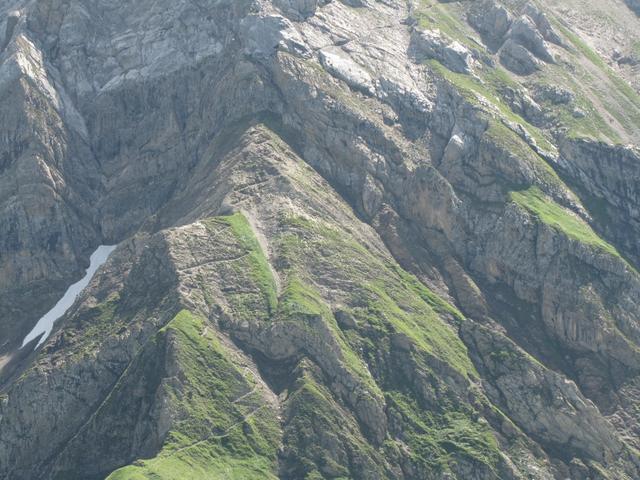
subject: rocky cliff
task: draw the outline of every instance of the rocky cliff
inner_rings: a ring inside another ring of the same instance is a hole
[[[5,0],[0,3],[0,475],[0,479],[432,479],[634,479],[640,477],[640,103],[636,70],[640,25],[633,1],[399,0],[119,0]],[[40,348],[21,340],[82,273],[96,245],[118,243],[118,247]]]

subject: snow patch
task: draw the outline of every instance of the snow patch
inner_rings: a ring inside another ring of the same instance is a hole
[[[24,339],[21,348],[33,340],[41,336],[39,341],[35,348],[38,348],[48,337],[52,330],[54,323],[66,313],[72,306],[77,298],[92,279],[98,269],[105,263],[116,246],[99,246],[95,252],[90,256],[90,265],[86,272],[85,276],[78,282],[70,286],[64,295],[54,307],[41,318],[32,330]]]

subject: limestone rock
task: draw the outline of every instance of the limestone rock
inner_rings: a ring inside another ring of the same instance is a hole
[[[528,49],[511,39],[508,39],[504,44],[500,50],[500,62],[508,69],[519,75],[529,75],[537,71],[540,67],[539,62]]]
[[[14,0],[0,5],[0,308],[0,480],[115,478],[221,478],[233,471],[238,478],[468,479],[639,478],[640,318],[638,150],[640,107],[622,77],[631,66],[602,71],[590,31],[627,53],[626,39],[606,38],[593,4],[582,2],[580,12],[551,1],[420,2],[357,0],[82,1]],[[120,244],[39,350],[19,349],[23,337],[82,271],[96,244]],[[616,2],[607,5],[613,24],[633,36],[639,20]],[[582,48],[563,45],[575,34]]]
[[[512,16],[505,7],[492,0],[485,0],[480,2],[476,2],[470,11],[468,18],[470,24],[478,31],[485,36],[494,44],[501,44],[504,37],[511,27],[513,21]]]
[[[487,329],[478,328],[469,333],[478,347],[478,352],[484,359],[484,365],[490,372],[492,385],[496,388],[495,394],[504,399],[504,405],[513,415],[520,427],[533,434],[548,437],[551,442],[564,444],[569,451],[586,453],[595,460],[601,461],[608,457],[619,455],[622,445],[616,440],[609,423],[599,419],[595,405],[583,398],[575,384],[564,380],[554,373],[546,370],[528,360],[526,354],[513,348],[507,340],[497,335],[492,335]],[[553,409],[554,404],[563,406],[560,410]],[[532,395],[522,394],[523,391],[532,391]],[[518,375],[512,372],[519,370]]]
[[[542,34],[538,29],[535,23],[527,16],[521,16],[513,22],[508,36],[517,43],[523,46],[537,57],[546,62],[553,63],[555,62],[553,55],[550,51]]]
[[[333,47],[321,50],[319,54],[322,65],[333,75],[347,83],[351,87],[369,94],[374,94],[375,89],[373,80],[367,70],[358,64],[347,54],[342,49]]]
[[[465,47],[457,41],[452,41],[447,38],[439,31],[427,30],[415,32],[413,38],[416,54],[419,58],[431,59],[435,59],[439,61],[448,68],[454,72],[470,74],[472,72],[474,60],[469,49]]]

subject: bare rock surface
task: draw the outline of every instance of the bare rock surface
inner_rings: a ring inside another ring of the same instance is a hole
[[[633,53],[632,41],[610,37],[598,18],[603,2],[490,0],[474,2],[335,0],[105,1],[16,0],[0,2],[0,479],[339,478],[370,479],[634,479],[639,477],[640,387],[640,196],[640,99],[632,81],[632,64],[613,60]],[[82,273],[96,245],[118,243],[117,249],[41,347],[19,349],[21,339]],[[633,37],[640,21],[622,1],[611,2],[611,21]]]

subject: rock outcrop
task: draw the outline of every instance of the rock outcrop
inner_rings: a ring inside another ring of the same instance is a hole
[[[538,61],[532,53],[525,47],[511,39],[508,39],[503,45],[500,51],[500,61],[506,68],[515,73],[521,75],[529,75],[540,69],[540,66]]]
[[[465,479],[639,478],[640,316],[638,153],[640,102],[635,92],[559,19],[549,2],[449,2],[270,0],[75,2],[17,0],[0,8],[5,32],[0,59],[0,479],[246,478]],[[24,335],[83,270],[92,249],[101,242],[120,245],[40,349],[18,348]]]
[[[450,70],[455,72],[468,74],[472,73],[473,60],[471,52],[465,47],[457,41],[452,41],[444,37],[440,31],[423,30],[418,32],[414,36],[414,42],[416,53],[419,59],[436,59],[444,65]]]
[[[478,31],[487,38],[492,46],[501,44],[510,28],[513,22],[512,14],[503,6],[492,0],[488,0],[480,2],[476,2],[470,11],[468,19],[470,24]]]

